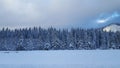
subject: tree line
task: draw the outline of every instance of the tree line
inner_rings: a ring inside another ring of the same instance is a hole
[[[3,51],[11,51],[28,50],[94,50],[98,49],[102,50],[111,49],[120,49],[120,32],[106,32],[101,29],[89,29],[75,28],[69,29],[71,30],[65,29],[58,29],[52,28],[44,29],[40,27],[35,27],[33,28],[17,29],[11,30],[7,28],[5,29],[4,27],[1,31],[0,29],[0,50]]]

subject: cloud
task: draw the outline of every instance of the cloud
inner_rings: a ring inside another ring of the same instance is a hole
[[[120,17],[120,14],[118,12],[114,12],[114,13],[107,16],[107,18],[103,13],[98,20],[96,22],[100,24],[103,23],[108,23],[106,22],[111,21],[119,17]]]
[[[91,22],[89,22],[93,19],[98,16],[99,16],[99,14],[107,12],[113,12],[117,10],[119,11],[120,7],[119,9],[120,4],[120,0],[108,0],[110,1],[104,0],[70,0],[0,0],[0,18],[1,18],[0,20],[1,24],[0,22],[1,27],[6,26],[16,27],[30,26],[28,27],[35,26],[40,26],[46,28],[52,26],[57,28],[61,28],[78,27],[92,27],[94,26],[90,24],[95,24]]]
[[[24,18],[25,18],[25,17],[29,19],[36,18],[37,18],[39,14],[38,10],[37,10],[35,5],[31,3],[27,2],[29,3],[26,3],[22,0],[1,0],[2,5],[5,10],[6,11],[7,11],[12,14],[14,15],[21,16]]]

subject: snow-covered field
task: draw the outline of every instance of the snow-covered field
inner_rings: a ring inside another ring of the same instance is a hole
[[[57,50],[59,51],[25,51],[19,52],[13,51],[9,52],[3,51],[0,52],[0,68],[120,68],[120,51],[118,50],[65,50],[61,51]]]

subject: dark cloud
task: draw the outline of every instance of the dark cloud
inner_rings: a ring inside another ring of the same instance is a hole
[[[97,19],[97,15],[98,16],[103,13],[110,13],[116,11],[118,11],[119,13],[120,0],[0,0],[0,26],[2,27],[6,26],[11,27],[24,27],[39,26],[44,27],[46,28],[51,26],[59,28],[63,28],[80,27],[89,27],[98,26],[98,24],[94,22],[91,22],[95,19]]]

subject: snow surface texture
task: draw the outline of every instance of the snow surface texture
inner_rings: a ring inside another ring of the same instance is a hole
[[[103,51],[99,50],[85,50],[87,51],[81,50],[73,50],[69,51],[65,50],[66,51],[30,51],[14,52],[16,51],[8,52],[4,51],[6,52],[0,52],[0,68],[119,68],[120,66],[120,54],[119,50],[101,50]]]
[[[113,25],[108,26],[103,29],[103,31],[109,32],[112,31],[110,32],[115,32],[119,31],[120,33],[120,25],[113,24]]]

